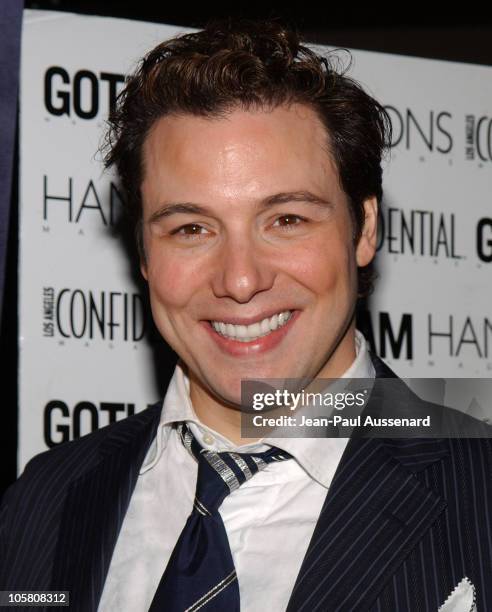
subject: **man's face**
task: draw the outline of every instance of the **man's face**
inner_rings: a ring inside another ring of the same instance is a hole
[[[240,379],[330,376],[340,375],[354,359],[353,314],[357,289],[357,264],[366,265],[374,255],[375,199],[366,200],[366,232],[355,249],[347,198],[339,184],[337,171],[327,152],[327,133],[314,111],[304,105],[281,106],[270,112],[235,110],[222,119],[206,119],[189,115],[164,117],[156,122],[143,144],[144,178],[142,186],[144,259],[141,270],[148,282],[153,316],[160,333],[188,366],[205,392],[229,403],[240,404]]]

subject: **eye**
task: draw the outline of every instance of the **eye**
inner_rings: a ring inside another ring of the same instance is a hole
[[[304,218],[294,214],[286,214],[277,218],[273,225],[277,227],[280,227],[284,229],[290,229],[301,224],[305,219]]]
[[[191,223],[182,226],[170,232],[173,235],[183,236],[187,238],[195,236],[199,236],[208,232],[200,225],[195,223]]]

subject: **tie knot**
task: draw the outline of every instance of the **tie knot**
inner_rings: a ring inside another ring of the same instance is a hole
[[[267,466],[268,463],[290,459],[290,454],[277,448],[273,447],[262,453],[239,453],[231,451],[215,452],[202,448],[185,422],[178,424],[178,432],[184,445],[188,450],[198,461],[198,468],[196,492],[194,504],[195,510],[204,516],[209,516],[218,510],[225,497]]]

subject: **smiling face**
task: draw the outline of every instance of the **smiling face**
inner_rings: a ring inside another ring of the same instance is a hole
[[[141,270],[148,282],[154,320],[163,337],[189,367],[192,380],[192,395],[210,403],[240,404],[241,378],[336,377],[349,367],[355,356],[353,315],[357,294],[357,265],[367,265],[375,253],[376,199],[365,201],[366,224],[356,249],[353,240],[353,227],[346,196],[339,184],[337,169],[327,153],[326,131],[315,112],[307,106],[297,104],[268,111],[232,110],[225,118],[211,119],[188,115],[163,117],[155,123],[143,146],[144,178],[142,185],[144,259]]]

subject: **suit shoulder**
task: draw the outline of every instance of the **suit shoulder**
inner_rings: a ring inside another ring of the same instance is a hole
[[[453,407],[427,401],[419,398],[423,413],[424,412],[432,417],[437,419],[438,433],[443,437],[454,439],[460,438],[482,440],[485,447],[492,445],[492,427],[487,420],[481,420],[472,415]]]
[[[75,440],[61,444],[54,448],[36,455],[27,463],[21,476],[4,494],[0,508],[0,558],[15,558],[20,541],[24,543],[24,554],[28,554],[26,547],[28,541],[33,541],[41,534],[54,534],[59,527],[67,493],[72,485],[82,479],[89,478],[102,462],[116,450],[132,452],[133,443],[140,444],[145,451],[146,441],[154,432],[154,425],[159,424],[160,402],[143,411]],[[8,567],[0,563],[0,586],[5,579],[1,571],[7,571]]]
[[[63,487],[97,464],[100,457],[100,451],[103,444],[112,437],[117,438],[130,432],[136,431],[158,417],[161,407],[161,402],[157,402],[144,410],[126,418],[110,424],[75,440],[68,441],[35,455],[27,462],[22,473],[18,479],[5,493],[4,499],[12,498],[15,493],[22,494],[34,486],[39,487],[41,483],[51,483],[58,480]]]

